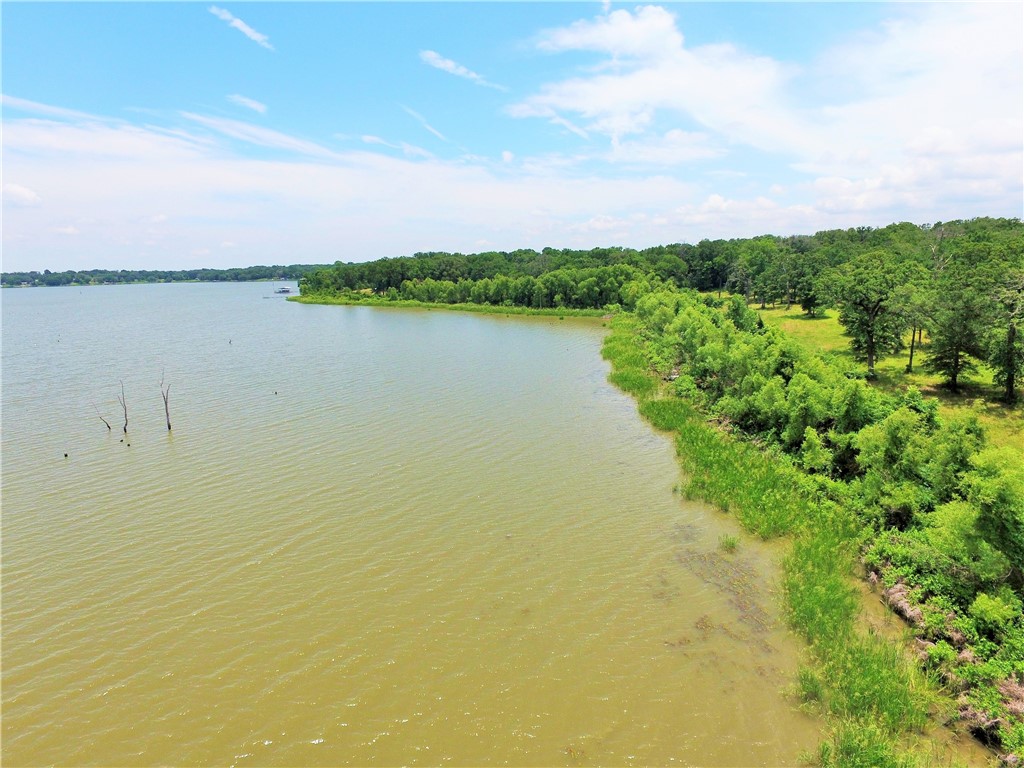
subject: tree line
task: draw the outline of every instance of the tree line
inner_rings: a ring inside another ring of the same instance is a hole
[[[810,317],[834,306],[851,340],[852,352],[867,365],[867,377],[874,378],[877,358],[909,348],[907,368],[912,372],[917,348],[927,332],[931,343],[924,367],[941,375],[952,390],[982,363],[990,365],[1006,400],[1015,401],[1024,367],[1024,226],[1019,219],[980,218],[917,226],[909,223],[824,231],[808,236],[772,236],[659,246],[641,250],[621,248],[519,250],[470,254],[432,252],[362,263],[340,263],[308,273],[299,283],[303,295],[342,295],[451,304],[466,303],[546,308],[633,309],[641,296],[666,286],[717,293],[732,292],[761,307],[798,305]]]
[[[125,284],[135,283],[248,281],[271,280],[297,280],[316,270],[321,269],[326,265],[293,265],[252,266],[241,268],[218,269],[206,268],[178,270],[70,270],[55,272],[50,271],[4,272],[0,276],[0,284],[6,287],[29,286],[33,287],[50,286],[75,286]]]

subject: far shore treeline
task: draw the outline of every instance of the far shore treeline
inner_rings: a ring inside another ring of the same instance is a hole
[[[204,268],[179,270],[110,270],[100,269],[53,272],[47,269],[42,272],[35,271],[23,272],[3,272],[0,276],[0,282],[5,287],[77,286],[177,282],[233,282],[271,280],[284,280],[297,281],[307,274],[325,266],[293,264],[286,266],[280,265],[219,269]]]

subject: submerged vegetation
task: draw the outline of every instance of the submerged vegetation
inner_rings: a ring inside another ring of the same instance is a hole
[[[674,432],[687,481],[684,491],[726,510],[761,537],[792,537],[783,573],[790,621],[810,647],[796,686],[802,701],[826,713],[833,729],[814,760],[824,766],[905,766],[921,762],[908,746],[932,719],[958,722],[1014,764],[1024,752],[1024,467],[1020,407],[1014,408],[1024,364],[1024,232],[1019,220],[979,219],[918,227],[910,224],[821,232],[809,237],[768,237],[633,249],[424,255],[359,264],[342,264],[310,274],[300,283],[303,301],[445,306],[491,311],[594,311],[615,314],[604,348],[614,384],[637,398],[641,414],[659,429]],[[911,650],[862,629],[856,576],[864,577],[915,634]],[[770,314],[774,305],[800,306],[804,318],[831,328],[829,338],[791,337]],[[990,442],[984,425],[998,421],[1011,438]],[[737,542],[719,542],[727,553]]]

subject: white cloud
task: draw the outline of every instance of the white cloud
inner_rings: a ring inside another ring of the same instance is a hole
[[[4,183],[2,187],[2,195],[3,203],[6,204],[21,207],[33,207],[41,204],[42,200],[36,192],[26,187],[12,183]]]
[[[257,112],[261,114],[265,114],[267,110],[267,106],[259,101],[237,94],[232,94],[227,97],[229,101],[246,108]]]
[[[420,59],[432,67],[471,81],[478,85],[504,91],[508,90],[503,86],[489,82],[485,78],[452,60],[444,57],[432,50],[422,50],[420,54]]]
[[[623,56],[634,58],[654,59],[673,54],[683,47],[683,37],[676,27],[674,16],[664,9],[656,6],[638,7],[635,13],[623,10],[616,11],[599,18],[595,21],[578,21],[566,28],[549,30],[541,35],[539,47],[547,51],[588,50],[604,52],[617,58]]]
[[[78,228],[73,225],[68,225],[55,228],[54,231],[58,234],[66,236],[75,236],[80,234]]]
[[[648,139],[614,142],[611,150],[606,157],[610,162],[632,165],[646,165],[669,166],[687,164],[701,160],[707,160],[724,156],[726,152],[724,148],[715,145],[711,137],[706,133],[689,132],[678,129],[673,129],[660,136],[652,137]]]
[[[501,153],[502,162],[506,163],[511,163],[515,159],[515,155],[510,151],[506,150]]]
[[[604,135],[614,142],[629,134],[641,134],[654,124],[657,113],[695,121],[727,139],[763,148],[795,150],[805,137],[799,121],[785,109],[784,85],[792,75],[791,68],[766,57],[754,55],[724,44],[685,48],[673,16],[662,8],[639,8],[635,15],[622,9],[592,22],[578,22],[562,30],[548,31],[540,46],[550,51],[591,50],[613,57],[599,72],[546,84],[536,93],[509,108],[513,117],[575,114],[588,121],[582,129]]]
[[[286,150],[321,158],[337,158],[337,154],[318,144],[270,129],[231,119],[206,116],[181,111],[181,116],[228,136],[253,144],[269,148]]]
[[[872,30],[850,32],[848,39],[803,68],[725,43],[688,47],[672,12],[651,6],[619,11],[543,33],[537,47],[549,52],[590,51],[608,57],[571,77],[542,84],[535,92],[506,109],[513,118],[539,117],[574,129],[578,135],[604,137],[609,143],[607,159],[614,162],[683,164],[745,150],[745,156],[806,175],[805,188],[824,210],[884,211],[890,205],[934,219],[928,208],[950,200],[982,200],[1002,211],[1021,210],[1024,94],[1021,4],[928,4],[895,5],[888,20]]]
[[[269,43],[269,37],[256,31],[243,21],[232,14],[228,11],[215,6],[210,6],[208,11],[220,19],[226,22],[232,27],[239,30],[247,37],[268,50],[274,50],[273,46]]]
[[[605,215],[599,215],[573,226],[574,231],[586,233],[606,233],[612,231],[624,231],[628,226],[628,221],[613,216]]]

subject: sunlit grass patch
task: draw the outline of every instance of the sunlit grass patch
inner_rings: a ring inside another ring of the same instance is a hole
[[[838,313],[834,310],[827,310],[811,317],[802,311],[799,306],[794,305],[787,310],[781,306],[758,311],[766,325],[780,329],[808,348],[820,353],[845,353],[848,349],[848,338],[838,320]]]

